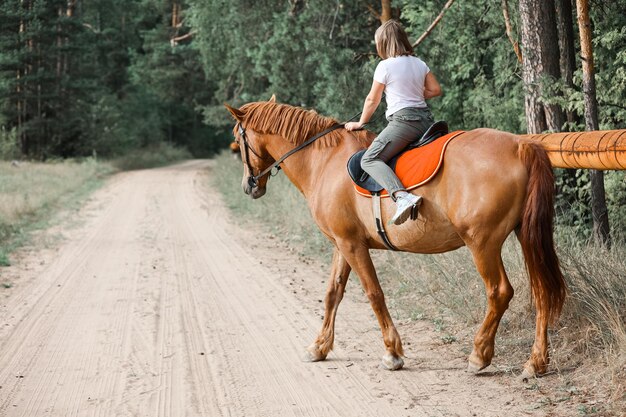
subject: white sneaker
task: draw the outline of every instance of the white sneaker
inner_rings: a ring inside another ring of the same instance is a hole
[[[388,224],[392,224],[399,225],[403,223],[410,217],[413,206],[418,209],[422,201],[422,197],[417,195],[407,194],[396,199],[397,208],[396,212],[393,217],[389,220]]]

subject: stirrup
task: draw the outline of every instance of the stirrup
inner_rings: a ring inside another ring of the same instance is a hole
[[[413,205],[411,209],[410,220],[416,220],[418,216],[419,207],[421,202],[421,199],[419,202]]]

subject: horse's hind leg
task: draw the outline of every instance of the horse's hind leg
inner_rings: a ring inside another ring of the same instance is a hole
[[[375,269],[370,256],[369,250],[365,244],[351,240],[337,241],[339,249],[359,278],[373,310],[377,317],[381,329],[386,350],[386,354],[382,357],[382,366],[389,370],[396,370],[401,368],[404,364],[402,357],[404,355],[401,340],[390,315],[385,302],[383,292],[378,280]]]
[[[528,379],[545,373],[547,369],[549,361],[548,344],[548,333],[549,315],[539,302],[536,306],[536,322],[535,339],[532,347],[531,356],[524,366],[522,374],[522,379]],[[521,230],[519,228],[515,230],[518,241],[522,242]]]
[[[495,337],[499,323],[513,296],[514,291],[508,280],[501,257],[501,245],[492,244],[490,249],[486,244],[479,247],[470,247],[478,271],[481,275],[485,284],[487,299],[487,311],[483,322],[475,337],[473,350],[469,358],[468,371],[476,373],[490,365],[494,354]]]
[[[307,348],[307,355],[305,359],[312,362],[317,361],[324,360],[333,347],[334,339],[335,319],[339,305],[342,300],[350,271],[350,267],[338,249],[334,249],[332,266],[325,298],[325,311],[322,328],[314,343]]]

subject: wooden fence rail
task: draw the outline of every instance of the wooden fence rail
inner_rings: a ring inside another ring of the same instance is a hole
[[[520,137],[539,142],[547,150],[552,166],[560,168],[576,168],[606,170],[626,170],[626,130],[611,130],[605,131],[572,132],[524,135]]]

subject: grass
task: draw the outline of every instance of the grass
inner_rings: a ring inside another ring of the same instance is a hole
[[[47,163],[22,162],[18,165],[7,162],[0,161],[0,265],[6,266],[10,264],[10,253],[16,248],[25,243],[30,232],[45,226],[53,213],[70,205],[84,197],[101,183],[102,178],[113,171],[111,164],[99,163],[92,159],[88,159],[81,161],[62,161]]]
[[[110,175],[121,170],[139,169],[160,166],[190,157],[189,152],[164,144],[149,148],[130,152],[122,157],[109,161],[97,161],[93,159],[55,161],[46,163],[28,162],[14,163],[0,160],[0,266],[10,266],[10,254],[17,248],[28,242],[31,232],[48,226],[55,213],[77,205],[102,184],[104,179]]]
[[[585,391],[602,399],[603,414],[612,415],[626,405],[626,251],[624,242],[614,244],[610,251],[590,244],[578,242],[564,230],[556,230],[557,250],[570,292],[559,324],[550,332],[551,352],[551,369],[556,371],[569,399],[581,398],[571,394],[572,387],[585,386]],[[456,251],[437,255],[420,255],[373,250],[373,256],[391,313],[399,320],[430,320],[440,336],[441,342],[468,354],[475,332],[482,321],[486,301],[482,280],[474,266],[471,255],[465,247]],[[215,185],[221,190],[229,207],[242,220],[262,224],[270,235],[279,237],[303,256],[316,256],[328,264],[332,247],[314,224],[304,199],[282,173],[269,181],[266,197],[253,201],[241,191],[242,164],[229,155],[223,154],[217,158],[219,169],[215,169]],[[496,342],[496,362],[499,368],[519,373],[529,354],[534,337],[534,312],[530,302],[529,285],[519,243],[511,237],[503,247],[503,259],[516,294],[501,323]]]
[[[244,194],[241,187],[242,169],[240,162],[234,161],[231,155],[226,152],[217,157],[217,162],[220,168],[213,171],[212,177],[216,186],[225,197],[226,206],[235,213],[239,218],[262,224],[266,227],[270,236],[278,237],[300,251],[301,255],[309,256],[313,255],[323,258],[331,258],[332,250],[327,240],[314,224],[304,198],[282,173],[270,179],[267,188],[267,194],[262,198],[255,200]]]

